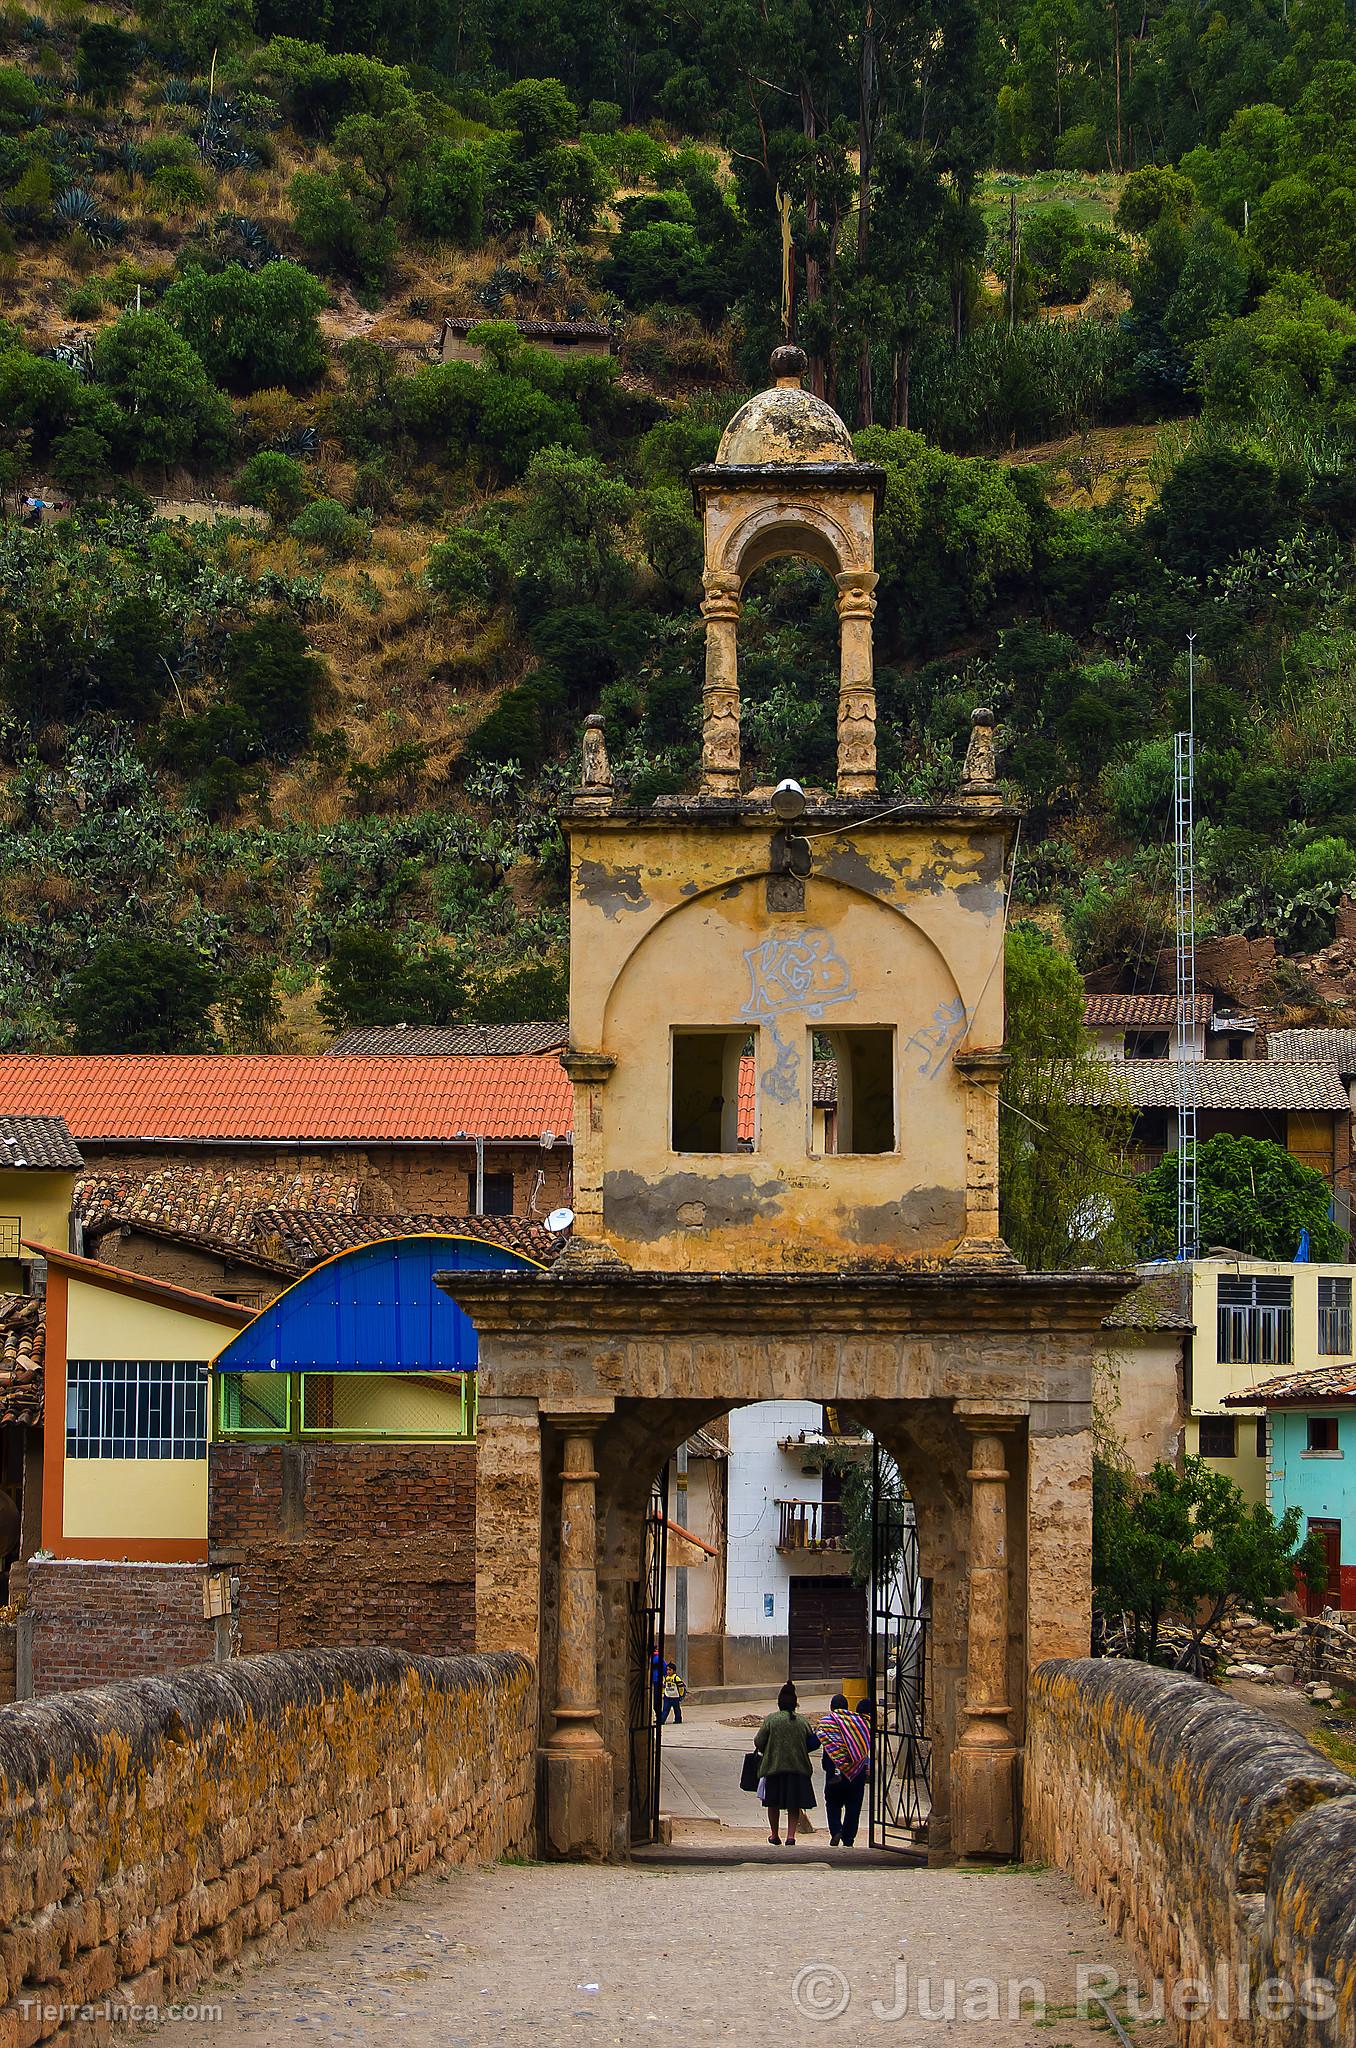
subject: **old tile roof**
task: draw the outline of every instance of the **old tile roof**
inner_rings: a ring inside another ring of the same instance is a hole
[[[470,1237],[522,1253],[546,1264],[552,1263],[568,1243],[568,1233],[550,1233],[543,1224],[528,1218],[427,1214],[373,1214],[347,1215],[276,1208],[258,1210],[253,1219],[254,1243],[291,1262],[297,1272],[345,1249],[382,1238],[424,1234]]]
[[[0,1114],[0,1170],[25,1168],[37,1170],[78,1171],[84,1162],[64,1117],[57,1115]]]
[[[89,1228],[86,1239],[93,1256],[103,1263],[117,1263],[118,1248],[130,1235],[141,1235],[159,1241],[198,1250],[235,1263],[255,1266],[276,1275],[291,1278],[298,1269],[294,1261],[276,1256],[271,1250],[257,1248],[248,1234],[248,1224],[239,1235],[227,1237],[181,1225],[159,1223],[139,1218],[127,1219],[104,1216]]]
[[[330,1055],[126,1055],[0,1055],[0,1109],[63,1115],[78,1141],[345,1143],[433,1143],[482,1138],[507,1141],[569,1136],[572,1124],[572,1090],[558,1061],[540,1057],[347,1058]]]
[[[1276,1030],[1268,1032],[1267,1055],[1269,1059],[1296,1063],[1333,1065],[1342,1076],[1356,1076],[1356,1030],[1318,1027]]]
[[[1089,1027],[1160,1028],[1176,1022],[1176,999],[1172,994],[1143,993],[1088,994],[1084,1004],[1084,1023]],[[1207,994],[1195,998],[1192,1012],[1195,1022],[1207,1024],[1213,1019],[1214,998]]]
[[[533,1055],[559,1052],[567,1044],[568,1030],[563,1022],[522,1022],[510,1024],[474,1024],[450,1027],[414,1026],[353,1027],[343,1033],[326,1049],[329,1056],[351,1056],[438,1055],[470,1057]]]
[[[1304,1406],[1356,1400],[1356,1364],[1350,1364],[1298,1369],[1269,1379],[1246,1391],[1224,1396],[1224,1406]]]
[[[607,321],[585,318],[539,319],[513,318],[513,323],[520,337],[531,339],[574,339],[595,338],[612,340],[616,331]],[[483,310],[473,313],[448,316],[444,324],[449,332],[465,335],[472,327],[497,317]]]
[[[1334,1067],[1269,1060],[1200,1060],[1192,1063],[1197,1107],[1208,1110],[1303,1110],[1345,1113],[1350,1109],[1347,1094]],[[1178,1063],[1167,1060],[1107,1060],[1090,1065],[1078,1088],[1081,1099],[1098,1104],[1171,1109],[1178,1105]]]
[[[1102,1327],[1109,1329],[1156,1331],[1168,1330],[1189,1331],[1195,1327],[1190,1310],[1190,1290],[1191,1268],[1186,1263],[1173,1263],[1141,1273],[1135,1287],[1102,1322]]]
[[[77,1217],[91,1233],[115,1223],[162,1228],[228,1242],[249,1241],[252,1216],[262,1207],[300,1208],[346,1213],[377,1206],[370,1185],[352,1173],[313,1171],[286,1172],[245,1160],[237,1169],[190,1160],[159,1165],[146,1174],[127,1169],[89,1173],[76,1179],[74,1204]]]
[[[45,1300],[34,1295],[0,1294],[0,1424],[39,1424],[42,1418],[45,1338]]]

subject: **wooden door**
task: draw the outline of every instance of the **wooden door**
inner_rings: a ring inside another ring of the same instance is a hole
[[[1339,1519],[1321,1518],[1309,1518],[1308,1533],[1322,1537],[1327,1563],[1327,1580],[1325,1589],[1319,1594],[1306,1589],[1305,1606],[1308,1613],[1315,1616],[1325,1607],[1341,1607],[1341,1523]]]
[[[793,1577],[790,1582],[789,1607],[789,1670],[791,1678],[859,1678],[866,1669],[868,1652],[865,1589],[846,1577]]]

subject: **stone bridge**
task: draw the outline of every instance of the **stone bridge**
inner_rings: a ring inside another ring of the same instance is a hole
[[[1126,1664],[1048,1661],[1034,1674],[1028,1705],[1022,1872],[838,1869],[803,1862],[734,1873],[677,1872],[657,1909],[652,1871],[555,1865],[465,1877],[450,1932],[426,1899],[378,1906],[365,1949],[335,1925],[352,1903],[438,1868],[529,1859],[534,1848],[535,1671],[513,1653],[433,1660],[375,1649],[255,1657],[0,1710],[0,2048],[57,2038],[91,2047],[124,2037],[119,2013],[188,1998],[236,1964],[266,1965],[246,1980],[224,2034],[212,2020],[176,2020],[170,2042],[294,2040],[304,2013],[276,2033],[253,2025],[288,1972],[280,1951],[315,1942],[303,1974],[323,2038],[441,2043],[600,2040],[604,2014],[643,2034],[784,2042],[825,2038],[850,1969],[869,1969],[876,1996],[870,2019],[838,2009],[844,2040],[904,2040],[891,2005],[900,1966],[943,1959],[962,1997],[954,2031],[977,2042],[1029,2043],[1031,2018],[1003,2009],[1007,1980],[1073,1969],[1072,1957],[1160,1981],[1171,2028],[1187,2048],[1349,2048],[1356,2035],[1356,1786],[1295,1734],[1186,1677]],[[387,1950],[409,1995],[371,2032],[343,1996],[347,1969],[365,1982]],[[600,1985],[574,1975],[604,1936],[629,1958],[622,2006],[589,2006]],[[1077,2048],[1101,2038],[1096,2002],[1087,2017],[1058,2005],[1060,2038]],[[516,2001],[531,2012],[528,2033],[504,2017]],[[967,1986],[996,1982],[997,2010]]]

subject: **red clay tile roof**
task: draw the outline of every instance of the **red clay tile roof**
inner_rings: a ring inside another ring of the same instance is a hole
[[[1090,995],[1085,998],[1084,1021],[1087,1027],[1161,1028],[1176,1022],[1176,998],[1170,994],[1145,994],[1112,993]],[[1193,1015],[1196,1022],[1209,1024],[1213,1016],[1214,998],[1208,994],[1194,999]]]
[[[1340,1364],[1334,1366],[1299,1369],[1271,1378],[1246,1391],[1224,1397],[1224,1406],[1318,1406],[1356,1400],[1356,1364]]]
[[[45,1301],[35,1295],[0,1295],[0,1424],[39,1424],[42,1418],[45,1339]]]
[[[91,1235],[114,1223],[166,1229],[229,1242],[249,1240],[254,1212],[265,1207],[352,1213],[374,1205],[364,1179],[346,1171],[281,1171],[251,1162],[247,1155],[238,1166],[190,1159],[156,1166],[146,1173],[130,1168],[81,1175],[75,1183],[75,1213]]]
[[[253,1218],[255,1240],[283,1258],[291,1258],[297,1271],[350,1247],[385,1238],[427,1234],[473,1238],[525,1254],[546,1264],[552,1263],[568,1242],[568,1233],[551,1233],[542,1223],[529,1218],[426,1214],[349,1214],[261,1208]]]
[[[378,1027],[353,1027],[340,1034],[326,1050],[330,1056],[384,1057],[393,1055],[416,1056],[507,1056],[552,1054],[565,1049],[569,1030],[564,1022],[523,1022],[510,1024],[470,1024],[450,1027],[397,1025]]]
[[[568,1137],[572,1127],[572,1089],[558,1061],[543,1057],[347,1058],[330,1055],[116,1055],[0,1055],[0,1113],[62,1115],[78,1141],[389,1143],[446,1142],[478,1136],[501,1141]]]

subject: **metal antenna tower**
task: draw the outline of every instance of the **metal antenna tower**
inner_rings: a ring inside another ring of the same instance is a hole
[[[1174,796],[1176,1015],[1175,1073],[1178,1116],[1178,1220],[1177,1247],[1179,1259],[1190,1260],[1197,1256],[1199,1235],[1199,1196],[1197,1178],[1197,1078],[1194,849],[1194,633],[1188,635],[1188,729],[1174,734]]]

